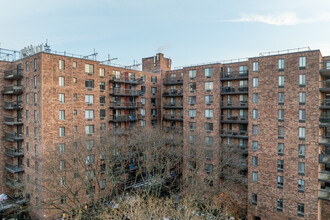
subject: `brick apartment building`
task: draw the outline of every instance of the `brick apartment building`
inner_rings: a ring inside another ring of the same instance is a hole
[[[197,133],[209,147],[204,170],[200,174],[201,180],[208,179],[218,157],[213,156],[222,145],[237,146],[248,151],[247,160],[241,162],[240,167],[247,177],[248,186],[241,189],[242,203],[246,205],[247,219],[330,219],[330,136],[326,130],[330,125],[330,57],[322,57],[320,50],[304,50],[281,53],[249,58],[242,61],[189,66],[171,70],[171,60],[160,53],[155,56],[142,59],[142,71],[106,65],[96,61],[42,52],[12,62],[0,61],[0,72],[4,74],[0,81],[0,85],[2,89],[0,119],[2,128],[0,132],[3,157],[0,172],[2,182],[0,190],[15,198],[17,203],[29,201],[32,216],[41,219],[47,219],[54,214],[40,208],[40,202],[44,196],[37,187],[43,176],[43,164],[50,152],[60,146],[64,147],[72,138],[85,136],[86,140],[90,139],[99,140],[103,132],[111,131],[121,133],[134,126],[150,126],[161,125],[167,129],[174,129],[183,134],[185,151],[189,151],[189,143],[195,140]],[[188,155],[184,160],[184,171],[188,166],[190,159]]]

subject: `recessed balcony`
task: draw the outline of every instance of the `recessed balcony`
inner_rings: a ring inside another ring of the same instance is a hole
[[[221,72],[221,75],[220,80],[222,81],[229,80],[244,79],[248,79],[248,72],[246,69],[245,71],[241,71],[227,72]]]
[[[24,135],[16,132],[11,133],[9,132],[5,132],[4,140],[8,141],[13,142],[23,141],[24,140],[23,136]]]
[[[4,104],[3,108],[7,110],[19,110],[23,108],[22,101],[5,101]]]
[[[164,114],[163,116],[163,120],[168,121],[183,121],[183,115],[181,114]]]
[[[135,84],[135,85],[144,83],[143,79],[141,78],[135,78],[135,76],[123,75],[119,75],[117,76],[112,76],[110,80],[109,81],[113,83],[120,83],[131,84]]]
[[[164,102],[163,108],[166,109],[182,109],[183,107],[183,103],[181,102],[176,103],[178,102],[166,102],[165,104]]]
[[[142,118],[141,114],[136,114],[132,115],[110,115],[110,120],[108,121],[113,122],[130,122],[135,121],[143,119]]]
[[[23,69],[12,69],[14,70],[9,70],[4,72],[4,79],[9,80],[15,80],[23,78]]]
[[[18,95],[23,93],[23,91],[22,86],[17,86],[11,85],[9,86],[4,86],[4,90],[2,92],[3,94],[8,95]]]
[[[319,163],[330,164],[330,154],[324,154],[326,153],[322,154],[319,154]]]
[[[7,125],[12,126],[23,125],[23,122],[22,118],[16,117],[5,116],[4,119],[4,124]]]
[[[163,97],[182,97],[183,95],[183,91],[181,88],[180,90],[174,89],[170,89],[163,92]]]
[[[323,171],[319,173],[319,181],[328,182],[330,183],[330,171]]]
[[[248,119],[247,115],[245,116],[237,115],[239,116],[225,115],[221,115],[221,123],[231,123],[246,124],[248,123]]]
[[[248,101],[246,100],[241,101],[235,100],[237,101],[221,101],[221,106],[219,106],[223,109],[247,109],[248,107]]]
[[[325,189],[321,189],[320,188],[319,193],[318,195],[319,199],[326,200],[330,201],[330,187],[326,187]]]
[[[140,108],[142,107],[142,103],[140,102],[111,102],[110,104],[110,108],[115,109],[133,109]]]
[[[234,86],[226,87],[222,87],[221,92],[221,94],[248,94],[248,86],[246,85],[242,86]]]
[[[113,96],[141,96],[142,94],[143,93],[139,90],[128,89],[114,88],[110,88],[110,95]]]
[[[174,77],[168,77],[163,79],[163,85],[178,85],[183,84],[183,77],[181,76],[178,76]]]
[[[330,75],[330,61],[323,61],[325,62],[321,62],[320,65],[321,65],[320,70],[320,74],[325,77],[329,77]]]
[[[248,139],[248,132],[245,130],[227,130],[224,129],[220,130],[220,136],[223,137],[230,137],[235,138]]]
[[[330,99],[320,99],[320,109],[330,109]]]
[[[14,173],[24,172],[23,166],[21,165],[14,165],[6,162],[5,165],[5,169],[11,173],[15,174]]]

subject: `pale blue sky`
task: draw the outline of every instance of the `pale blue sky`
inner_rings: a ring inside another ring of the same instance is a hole
[[[330,0],[324,0],[234,0],[230,1],[214,0],[168,0],[164,1],[148,0],[37,0],[0,0],[0,47],[18,50],[28,45],[43,43],[47,37],[52,50],[69,52],[84,55],[92,54],[94,47],[99,54],[98,59],[105,60],[108,54],[119,58],[116,63],[126,65],[132,64],[134,60],[141,61],[142,57],[152,56],[160,49],[167,57],[171,57],[173,61],[173,66],[178,66],[237,58],[253,57],[262,52],[309,46],[313,49],[321,49],[322,55],[330,55]]]

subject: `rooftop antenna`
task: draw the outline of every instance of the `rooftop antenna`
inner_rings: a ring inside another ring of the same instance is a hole
[[[141,63],[139,63],[135,60],[133,60],[133,65],[129,65],[124,67],[126,68],[133,69],[131,68],[137,67],[141,65]]]
[[[108,59],[100,62],[101,63],[108,63],[106,64],[111,65],[111,61],[116,60],[118,60],[118,58],[110,58],[110,54],[108,54]]]
[[[96,51],[94,47],[94,53],[83,57],[83,59],[89,59],[90,55],[91,56],[95,59],[92,60],[95,60],[95,62],[98,54]]]
[[[46,52],[50,52],[51,50],[49,45],[48,44],[48,39],[46,39],[46,44],[44,45],[45,51]]]

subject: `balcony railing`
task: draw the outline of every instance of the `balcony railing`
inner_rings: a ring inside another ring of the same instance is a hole
[[[13,117],[5,116],[4,119],[4,124],[13,126],[16,125],[22,125],[23,123],[23,122],[22,118]]]
[[[247,123],[248,119],[248,118],[247,114],[246,116],[240,116],[242,115],[237,116],[227,115],[221,115],[221,121],[232,121],[238,123],[242,122],[243,123]]]
[[[166,85],[172,85],[179,84],[183,84],[183,77],[181,76],[178,76],[174,77],[168,77],[163,79],[163,84]]]
[[[21,109],[23,108],[22,101],[5,101],[4,104],[4,109],[8,110],[12,110]]]
[[[24,155],[21,149],[17,149],[6,147],[5,150],[5,154],[11,157],[15,157],[24,156]]]
[[[248,136],[248,132],[245,130],[227,130],[224,129],[220,130],[220,135],[223,136],[234,137],[241,138],[245,138],[245,140]]]
[[[222,87],[221,94],[241,94],[248,93],[248,87],[247,85],[245,86],[238,86],[226,87]]]
[[[131,109],[138,108],[142,107],[142,103],[140,102],[111,102],[110,104],[110,108],[121,109]]]
[[[135,78],[135,76],[130,76],[120,75],[118,76],[112,76],[110,80],[110,82],[121,83],[137,84],[141,84],[145,82],[140,78]]]
[[[25,172],[24,171],[23,166],[21,165],[14,165],[6,162],[5,165],[5,169],[10,172],[13,173]]]
[[[110,95],[115,96],[138,96],[142,95],[142,92],[139,90],[126,89],[116,88],[111,88],[110,91]]]
[[[22,86],[15,86],[12,85],[8,86],[4,86],[4,90],[1,92],[4,94],[19,94],[23,93],[23,91]]]
[[[248,71],[246,70],[247,71],[242,71],[226,72],[221,72],[221,80],[239,79],[244,79],[248,78]]]
[[[19,180],[13,179],[7,176],[6,179],[6,186],[7,184],[10,188],[14,189],[18,189],[20,190],[24,188],[24,184],[22,180]]]
[[[321,108],[328,109],[326,108],[330,109],[330,99],[320,99],[320,108]]]
[[[235,100],[237,101],[230,101],[232,102],[225,101],[221,101],[221,108],[247,108],[248,106],[248,102],[247,100],[241,101]]]
[[[176,121],[183,121],[183,115],[181,114],[164,114],[163,116],[163,120]]]
[[[141,120],[142,118],[141,114],[136,114],[134,115],[110,115],[110,121],[113,122],[125,122],[134,121]]]
[[[320,171],[319,177],[320,182],[321,181],[330,182],[330,171],[323,171],[321,173]]]
[[[178,103],[174,102],[166,102],[168,103],[164,103],[163,107],[166,108],[183,108],[183,103],[181,102]]]
[[[23,69],[12,69],[14,70],[9,70],[4,72],[4,79],[19,79],[23,77]]]
[[[167,90],[163,92],[163,96],[183,96],[183,92],[182,88],[181,90],[174,89],[170,89],[168,90]]]
[[[326,189],[321,189],[320,188],[319,193],[318,195],[319,199],[328,200],[330,200],[330,187],[326,187]]]
[[[5,132],[5,134],[4,139],[8,141],[14,142],[15,141],[22,141],[24,140],[23,135],[24,134],[20,134],[15,132],[13,133]]]
[[[319,162],[321,163],[325,163],[330,164],[330,154],[319,154]]]

